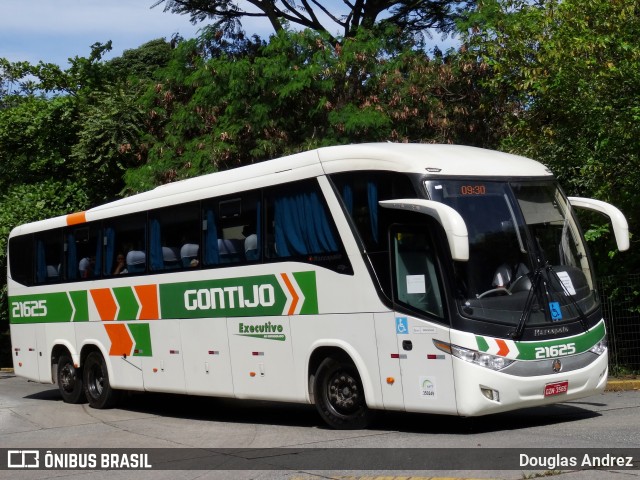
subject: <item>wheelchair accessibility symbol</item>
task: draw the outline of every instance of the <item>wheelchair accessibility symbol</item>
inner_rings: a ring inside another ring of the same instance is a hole
[[[396,333],[399,334],[408,334],[408,322],[407,317],[396,317]]]
[[[558,321],[562,319],[563,318],[561,309],[560,304],[559,302],[549,302],[549,307],[551,314],[552,321]]]

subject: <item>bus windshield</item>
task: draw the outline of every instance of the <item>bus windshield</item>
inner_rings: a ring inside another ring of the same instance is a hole
[[[581,233],[571,211],[569,203],[554,181],[493,181],[427,180],[426,185],[430,198],[448,205],[460,213],[467,225],[469,240],[469,260],[465,262],[454,262],[457,301],[461,312],[466,317],[519,327],[579,320],[584,321],[585,315],[597,306],[592,270]]]

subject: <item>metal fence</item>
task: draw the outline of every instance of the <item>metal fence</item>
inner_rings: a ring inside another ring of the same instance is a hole
[[[608,332],[610,374],[617,375],[635,373],[640,373],[640,274],[628,274],[630,275],[604,277],[599,280],[598,285],[605,320]]]

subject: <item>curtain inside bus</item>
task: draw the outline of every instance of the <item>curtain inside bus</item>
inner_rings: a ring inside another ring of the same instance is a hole
[[[76,280],[78,276],[78,270],[77,249],[76,245],[75,236],[72,232],[67,235],[67,280]]]
[[[206,222],[204,238],[204,256],[203,260],[205,265],[216,265],[220,262],[218,243],[217,229],[214,211],[208,208],[205,213]]]
[[[316,192],[277,196],[274,202],[275,230],[275,243],[278,256],[283,257],[299,255],[317,254],[337,251],[338,247],[325,212]]]

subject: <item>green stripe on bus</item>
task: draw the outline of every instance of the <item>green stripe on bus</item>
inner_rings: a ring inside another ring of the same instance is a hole
[[[513,342],[519,354],[514,357],[509,357],[519,360],[538,360],[548,358],[552,358],[583,353],[589,350],[605,337],[606,331],[604,321],[600,321],[595,327],[588,331],[578,335],[542,341],[528,342]],[[490,337],[475,336],[479,351],[488,352],[491,348],[490,344],[497,341]]]
[[[298,297],[297,292],[292,292],[278,280],[278,275],[267,275],[216,280],[209,280],[160,285],[160,298],[161,318],[197,318],[259,316],[277,316],[289,314],[287,308],[299,307],[297,314],[318,314],[318,305],[315,272],[294,272],[293,277],[302,296]]]
[[[119,308],[116,320],[136,320],[140,306],[133,292],[133,288],[129,287],[117,287],[112,290]]]
[[[316,281],[316,276],[314,271],[308,271],[306,272],[299,272],[293,273],[294,277],[305,297],[304,302],[300,311],[301,315],[310,314],[314,314],[318,313],[318,303]]]
[[[14,324],[67,322],[74,321],[89,321],[87,291],[75,291],[73,292],[61,292],[32,295],[15,296],[9,297],[9,304],[10,322]]]
[[[152,356],[152,347],[150,331],[150,325],[147,323],[128,323],[128,327],[134,341],[134,349],[133,356],[141,356],[148,357]]]

